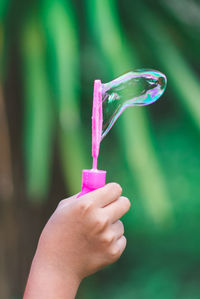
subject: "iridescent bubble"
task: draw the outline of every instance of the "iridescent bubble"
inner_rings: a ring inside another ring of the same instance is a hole
[[[103,108],[103,128],[102,133],[101,140],[106,136],[118,118],[127,107],[134,106],[139,106],[148,105],[158,100],[165,90],[167,82],[166,76],[159,71],[151,70],[140,69],[140,70],[133,71],[125,74],[117,78],[110,82],[101,85]]]

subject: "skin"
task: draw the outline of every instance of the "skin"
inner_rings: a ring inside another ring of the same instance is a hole
[[[32,264],[24,296],[24,299],[40,298],[45,299],[63,298],[67,299],[75,298],[79,286],[83,278],[92,274],[104,267],[117,261],[123,252],[126,246],[126,239],[124,235],[124,228],[123,224],[119,219],[130,209],[130,201],[125,197],[121,196],[122,190],[119,184],[111,183],[100,189],[94,191],[79,198],[75,196],[62,200],[42,231],[34,258]]]

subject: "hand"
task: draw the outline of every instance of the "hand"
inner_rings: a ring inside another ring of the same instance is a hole
[[[79,198],[75,196],[62,200],[46,225],[41,235],[38,246],[35,259],[46,268],[50,269],[61,277],[71,277],[79,283],[85,277],[95,272],[101,268],[116,261],[122,254],[126,246],[126,239],[124,236],[124,227],[122,223],[119,219],[130,209],[130,201],[125,197],[121,196],[122,189],[117,183],[111,183],[102,188],[87,194]]]

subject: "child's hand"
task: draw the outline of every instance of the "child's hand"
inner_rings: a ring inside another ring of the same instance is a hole
[[[111,183],[102,188],[87,194],[79,198],[75,196],[61,201],[46,225],[41,235],[35,258],[36,262],[42,265],[42,269],[49,269],[49,271],[57,274],[57,276],[74,279],[78,285],[83,278],[95,272],[101,268],[116,261],[120,257],[126,246],[126,239],[124,236],[124,228],[122,223],[119,219],[130,209],[130,201],[125,197],[121,196],[121,187],[115,183]]]

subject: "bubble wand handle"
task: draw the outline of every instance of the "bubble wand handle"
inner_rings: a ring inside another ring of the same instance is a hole
[[[106,177],[106,171],[97,169],[97,165],[99,153],[102,131],[103,116],[102,111],[102,102],[101,81],[99,80],[95,80],[94,83],[93,99],[92,120],[92,150],[93,164],[93,168],[89,170],[90,169],[84,169],[82,173],[82,189],[78,196],[79,197],[87,193],[95,190],[104,186],[105,185]]]

